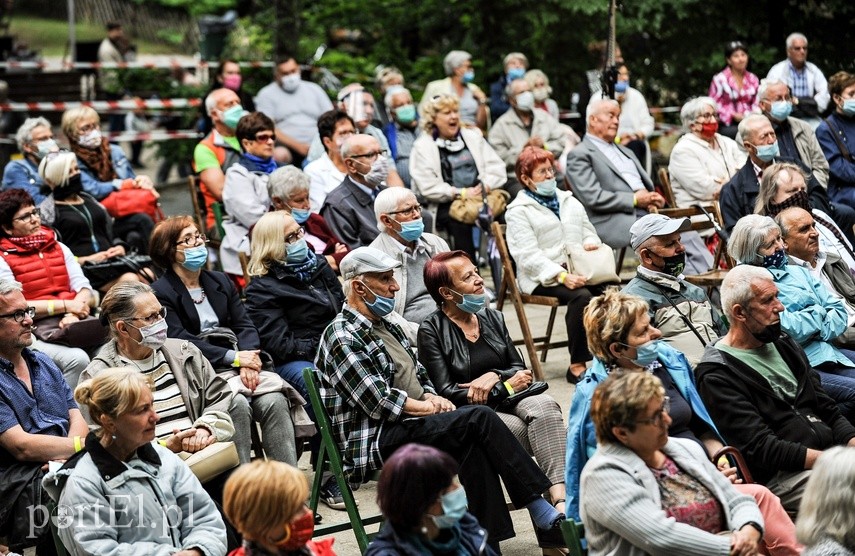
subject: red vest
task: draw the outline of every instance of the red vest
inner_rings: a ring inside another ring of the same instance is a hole
[[[22,283],[24,297],[28,300],[57,299],[69,300],[75,298],[75,292],[71,291],[69,275],[65,262],[64,255],[52,229],[43,226],[42,231],[48,235],[49,239],[41,249],[25,250],[11,242],[7,237],[0,238],[0,254],[9,266],[16,280]]]
[[[215,155],[224,173],[237,159],[239,154],[230,147],[215,144],[214,139],[214,132],[212,131],[199,143],[210,149]],[[215,216],[211,207],[212,203],[222,201],[214,197],[204,182],[200,178],[199,185],[205,202],[206,212],[206,225],[207,229],[211,229],[215,224]],[[194,161],[194,172],[196,170]],[[229,154],[233,155],[227,157]]]

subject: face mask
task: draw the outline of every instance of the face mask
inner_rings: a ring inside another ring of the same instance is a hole
[[[771,117],[779,121],[787,120],[792,111],[792,103],[787,101],[777,101],[772,103],[770,109],[770,113]]]
[[[487,294],[461,294],[453,290],[449,290],[457,295],[462,297],[462,301],[455,304],[458,308],[468,313],[476,313],[488,305],[489,302]]]
[[[67,184],[61,187],[58,187],[53,190],[54,198],[56,200],[62,201],[80,194],[82,191],[82,184],[81,175],[77,173],[77,175],[69,177]]]
[[[306,209],[291,208],[291,214],[294,219],[297,223],[302,225],[304,223],[310,218],[311,211]]]
[[[771,162],[775,157],[779,156],[779,149],[777,141],[769,145],[763,145],[755,146],[756,152],[756,156],[761,160],[765,162]]]
[[[281,85],[284,90],[289,93],[293,93],[299,86],[301,81],[301,77],[299,72],[281,77],[280,82]]]
[[[293,244],[286,245],[286,261],[289,263],[301,263],[306,261],[308,253],[308,246],[305,238],[300,238]]]
[[[534,105],[534,94],[530,91],[526,91],[521,93],[516,96],[516,102],[517,108],[524,111],[529,112],[531,111]]]
[[[406,241],[410,242],[418,240],[424,232],[424,224],[423,219],[419,218],[419,219],[407,222],[399,222],[401,229],[398,233],[399,236]]]
[[[546,197],[550,197],[554,196],[557,188],[557,182],[555,178],[551,178],[534,184],[536,189],[536,194]]]
[[[661,340],[652,340],[638,346],[630,346],[627,344],[621,344],[627,347],[635,347],[636,351],[636,358],[631,360],[632,362],[641,367],[647,367],[658,358],[658,347]]]
[[[653,254],[663,259],[663,265],[659,272],[676,277],[682,273],[685,267],[685,252],[679,253],[669,257],[662,257],[654,253]]]
[[[525,68],[512,68],[507,71],[507,81],[509,82],[518,79],[523,78],[525,74]]]
[[[244,115],[249,113],[240,105],[235,105],[224,111],[221,111],[223,124],[232,129],[236,129],[239,121]]]
[[[473,81],[475,77],[475,75],[474,70],[467,70],[462,77],[462,79],[463,83],[467,83],[467,84]]]
[[[366,305],[372,313],[379,317],[384,317],[393,311],[394,307],[394,297],[386,297],[380,296],[374,292],[363,283],[366,288],[370,292],[375,296],[375,302],[369,303],[363,296],[362,298]]]
[[[625,93],[629,87],[629,82],[628,80],[626,81],[617,81],[615,84],[615,92],[618,93]]]
[[[167,337],[168,326],[165,318],[152,324],[138,328],[128,323],[132,328],[137,328],[142,336],[142,340],[137,342],[141,346],[156,350],[162,347]]]
[[[791,207],[798,207],[808,212],[812,212],[812,208],[807,191],[805,190],[800,190],[789,197],[781,203],[769,202],[767,209],[767,213],[774,218],[778,214],[784,210]]]
[[[102,135],[100,130],[96,128],[84,134],[79,137],[78,142],[82,147],[90,149],[95,149],[99,147],[102,142]]]
[[[701,124],[701,131],[700,133],[703,138],[708,139],[713,138],[718,130],[718,124],[717,120],[712,122],[706,122]]]
[[[787,263],[787,259],[786,254],[783,248],[776,250],[773,254],[764,256],[763,259],[762,266],[766,268],[775,268],[780,269],[785,267]]]
[[[414,104],[408,104],[399,107],[395,109],[395,115],[399,123],[403,124],[407,124],[411,123],[415,121],[417,112]]]
[[[387,178],[389,169],[387,160],[385,156],[378,155],[377,159],[372,163],[371,168],[368,173],[362,174],[366,182],[373,187],[379,187]]]
[[[43,141],[42,141],[37,144],[37,152],[35,153],[36,157],[40,160],[49,153],[58,150],[58,145],[54,139],[48,139]]]
[[[536,102],[541,103],[545,101],[545,100],[549,98],[550,92],[548,87],[540,87],[533,89],[533,94]]]
[[[208,253],[207,247],[203,245],[193,247],[183,250],[184,256],[184,260],[181,264],[185,268],[192,271],[196,271],[202,268],[206,264]]]
[[[236,92],[240,89],[242,82],[242,75],[229,75],[224,77],[222,82],[224,87]]]
[[[454,527],[466,513],[468,505],[468,501],[465,491],[462,487],[458,487],[457,489],[442,495],[440,499],[443,510],[443,515],[437,516],[431,516],[436,526],[440,529],[449,529]]]
[[[749,331],[757,340],[764,344],[773,342],[781,337],[781,325],[780,320],[778,322],[764,326],[759,332],[755,332]],[[755,317],[748,312],[748,317],[759,323]]]
[[[284,539],[275,544],[276,547],[288,551],[296,551],[304,547],[308,541],[312,538],[314,530],[314,514],[308,509],[299,517],[285,525],[286,534]]]
[[[842,108],[842,113],[847,116],[855,116],[855,99],[847,99],[843,101]]]

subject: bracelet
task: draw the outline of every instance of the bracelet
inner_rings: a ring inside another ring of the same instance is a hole
[[[65,300],[63,300],[63,312],[68,312]]]
[[[510,395],[513,395],[515,393],[514,389],[510,384],[508,381],[504,381],[503,384],[508,391]]]
[[[49,300],[47,303],[47,312],[49,316],[53,316],[55,312],[55,304],[54,300]]]
[[[232,365],[232,367],[237,368],[241,367],[241,364],[238,351],[236,352]]]
[[[565,281],[568,274],[568,272],[564,271],[563,271],[558,275],[558,279],[559,283],[563,284]]]
[[[163,439],[159,439],[161,440],[158,440],[158,444],[166,448],[167,446],[167,441]]]
[[[636,198],[634,194],[633,199],[633,207],[637,207],[638,205],[638,201],[637,196]]]
[[[82,448],[81,437],[76,435],[73,439],[73,444],[75,453],[81,452]]]

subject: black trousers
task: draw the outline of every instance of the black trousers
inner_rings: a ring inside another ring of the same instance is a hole
[[[532,291],[533,295],[556,297],[563,304],[567,306],[565,321],[569,345],[568,347],[572,363],[585,363],[593,359],[588,349],[586,335],[583,324],[583,313],[591,298],[602,294],[608,286],[617,284],[601,284],[593,286],[586,286],[571,290],[562,285],[549,287],[538,286]]]
[[[491,542],[504,540],[514,536],[513,524],[505,502],[502,487],[502,481],[515,507],[522,508],[542,495],[552,485],[549,480],[493,410],[485,406],[471,404],[451,412],[385,423],[378,441],[382,458],[387,459],[400,447],[409,443],[418,443],[432,446],[447,452],[460,464],[458,476],[468,495],[469,510],[489,532]]]

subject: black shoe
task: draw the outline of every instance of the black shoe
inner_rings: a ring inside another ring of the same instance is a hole
[[[562,515],[553,522],[552,526],[548,529],[543,529],[535,527],[535,531],[538,542],[538,546],[541,548],[566,548],[566,544],[561,529],[561,524],[566,518]]]
[[[568,366],[566,373],[566,381],[571,384],[577,384],[582,378],[584,372],[579,375],[575,375]]]
[[[314,515],[314,521],[315,525],[317,525],[321,523],[323,518],[322,517],[320,513],[315,512]]]

